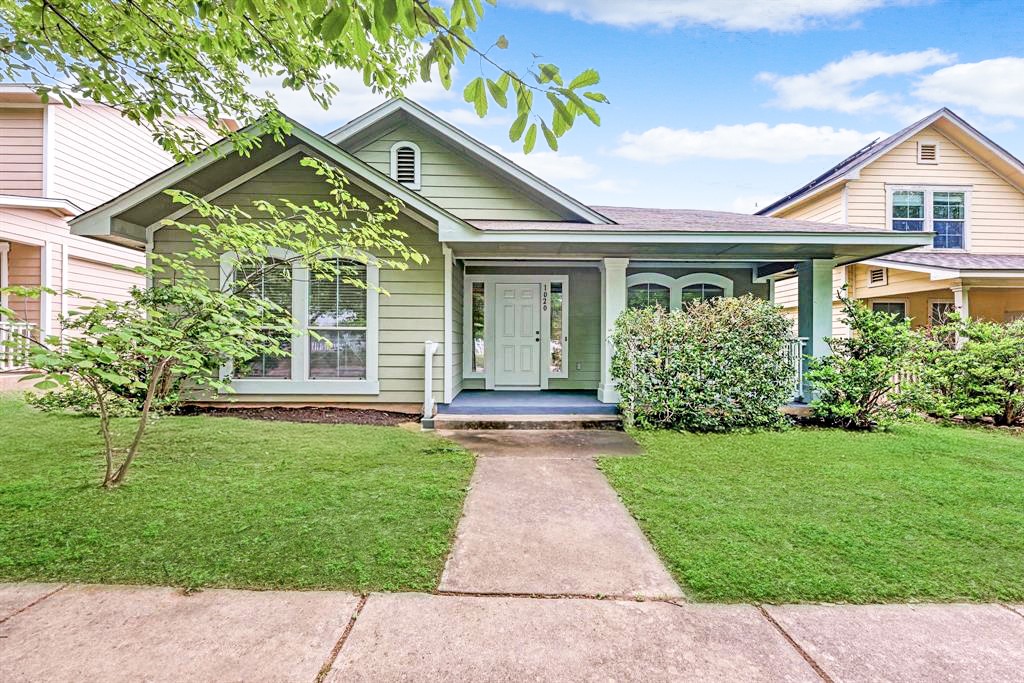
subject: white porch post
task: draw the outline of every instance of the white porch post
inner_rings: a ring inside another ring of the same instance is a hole
[[[958,285],[951,288],[953,293],[956,312],[965,320],[970,317],[969,310],[969,286]]]
[[[796,268],[798,279],[798,335],[806,340],[804,364],[805,378],[809,363],[808,357],[820,358],[829,355],[830,351],[825,339],[833,334],[832,302],[832,284],[834,261],[826,259],[813,259],[798,264]],[[811,397],[811,388],[805,379],[803,390],[804,399],[808,401]]]
[[[52,295],[46,290],[52,288],[52,245],[50,241],[44,242],[40,251],[40,286],[45,289],[41,293],[39,301],[41,338],[45,340],[52,335],[52,320],[53,316],[52,305]]]
[[[629,262],[628,258],[605,258],[601,268],[601,322],[602,328],[601,379],[598,391],[598,400],[604,403],[618,403],[620,397],[611,374],[611,361],[614,350],[611,339],[614,332],[616,320],[626,307],[626,270]]]

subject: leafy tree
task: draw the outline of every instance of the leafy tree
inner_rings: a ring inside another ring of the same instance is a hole
[[[200,130],[180,117],[188,114],[225,135],[224,116],[246,124],[259,120],[261,128],[252,135],[234,135],[236,145],[244,151],[266,132],[278,138],[289,131],[286,119],[265,113],[277,111],[272,94],[253,92],[252,77],[279,77],[284,88],[305,92],[326,109],[339,89],[329,76],[337,67],[361,73],[364,83],[378,93],[396,96],[412,83],[438,77],[445,88],[450,88],[455,65],[478,61],[481,74],[466,86],[463,97],[484,117],[491,103],[505,109],[512,104],[517,115],[510,129],[510,139],[532,150],[540,130],[551,149],[581,115],[597,125],[600,117],[592,104],[608,102],[604,95],[591,89],[600,81],[597,72],[589,68],[572,78],[564,78],[556,65],[537,61],[519,73],[496,62],[490,50],[508,48],[504,35],[485,51],[477,48],[472,38],[486,11],[481,0],[298,0],[294,2],[193,0],[86,2],[78,0],[0,0],[0,80],[33,82],[44,97],[54,96],[71,105],[79,95],[119,108],[129,120],[148,127],[167,150],[182,158],[206,143]]]
[[[171,191],[175,202],[189,205],[198,219],[166,222],[191,234],[191,244],[182,252],[170,255],[152,254],[150,265],[136,270],[152,279],[152,287],[133,290],[128,302],[100,301],[67,317],[64,338],[53,337],[34,347],[30,359],[39,388],[51,390],[70,383],[91,390],[104,441],[105,466],[103,485],[112,488],[122,483],[140,448],[152,415],[163,404],[175,402],[178,391],[231,390],[230,378],[219,375],[222,366],[240,367],[257,356],[288,356],[287,341],[298,333],[288,311],[255,285],[271,274],[288,278],[297,263],[312,278],[339,279],[363,288],[368,285],[354,275],[352,262],[400,270],[426,258],[403,242],[407,235],[392,224],[401,209],[396,199],[373,205],[350,192],[344,175],[323,161],[307,158],[300,163],[315,170],[324,185],[324,200],[301,206],[287,201],[256,201],[251,210],[219,207],[185,192]],[[140,406],[133,430],[122,439],[113,416],[127,394]],[[221,255],[227,255],[235,277],[211,284],[209,271],[220,263]]]
[[[873,429],[890,421],[901,413],[894,396],[898,379],[906,369],[915,338],[910,328],[910,321],[897,315],[872,310],[862,302],[853,300],[841,292],[840,298],[843,308],[843,318],[851,331],[850,338],[832,337],[827,339],[832,355],[818,359],[812,359],[807,377],[817,394],[811,404],[812,413],[819,420],[849,429]]]

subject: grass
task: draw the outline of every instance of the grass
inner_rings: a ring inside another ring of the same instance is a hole
[[[473,465],[470,454],[438,438],[389,427],[277,423],[218,417],[168,417],[154,424],[124,486],[114,491],[101,490],[102,453],[94,419],[69,415],[45,415],[12,398],[0,399],[0,580],[65,581],[222,587],[370,590],[434,590],[457,522]]]
[[[803,428],[774,434],[697,435],[662,432],[637,434],[647,456],[602,459],[599,464],[683,587],[693,598],[706,601],[783,602],[827,601],[861,603],[907,601],[1024,601],[1024,438],[990,430],[913,424],[874,434]]]

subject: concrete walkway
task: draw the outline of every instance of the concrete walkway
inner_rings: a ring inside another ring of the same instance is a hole
[[[610,431],[556,432],[511,431],[501,432],[453,432],[446,435],[480,454],[451,553],[438,588],[443,592],[478,594],[683,598],[683,594],[592,459],[597,454],[636,454],[636,445],[626,433]]]
[[[720,681],[974,681],[990,683],[1020,681],[1024,665],[1024,606],[977,605],[791,606],[771,607],[556,598],[475,597],[413,594],[372,594],[366,598],[335,592],[266,592],[209,590],[187,595],[171,588],[0,584],[0,680],[9,683],[28,681],[302,681],[510,681],[527,680]]]

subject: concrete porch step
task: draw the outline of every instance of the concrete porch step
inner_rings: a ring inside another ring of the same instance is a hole
[[[622,428],[621,416],[605,414],[502,415],[482,414],[478,415],[439,413],[431,420],[423,420],[423,427],[444,430],[555,430],[598,429],[617,430]]]

